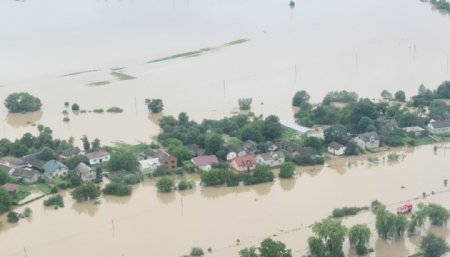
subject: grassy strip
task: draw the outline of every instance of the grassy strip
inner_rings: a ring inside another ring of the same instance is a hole
[[[126,143],[121,141],[117,142],[114,142],[113,145],[113,149],[127,151],[135,153],[140,153],[144,151],[148,148],[148,145],[144,143],[139,143],[135,145]]]
[[[93,70],[89,70],[77,72],[67,74],[60,76],[63,77],[71,76],[87,73],[100,71],[97,69]]]
[[[108,108],[107,111],[107,112],[112,113],[122,113],[123,111],[124,110],[119,107],[110,107],[112,108]]]
[[[120,80],[131,80],[137,78],[120,72],[114,72],[116,71],[110,73],[110,74]]]
[[[157,59],[146,62],[149,63],[155,63],[170,60],[179,58],[183,58],[197,56],[202,55],[200,54],[204,51],[201,50],[197,50],[199,51],[194,51],[177,54],[170,56]],[[207,51],[211,50],[208,48],[204,48],[209,50],[207,50]]]
[[[98,82],[93,82],[86,85],[91,86],[100,86],[112,83],[109,81],[96,81]]]
[[[115,68],[110,68],[110,70],[115,71],[119,71],[124,69],[127,67],[117,67]]]
[[[224,44],[224,46],[230,46],[244,43],[250,40],[251,39],[242,38],[244,39],[240,39],[229,42]]]

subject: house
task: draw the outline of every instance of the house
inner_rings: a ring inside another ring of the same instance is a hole
[[[80,154],[81,150],[77,147],[74,147],[61,151],[58,157],[60,161],[63,161],[71,159],[79,154]]]
[[[37,153],[36,153],[34,154],[33,154],[22,157],[22,161],[26,164],[27,167],[36,169],[37,170],[43,172],[44,170],[43,166],[46,164],[46,161],[40,160]]]
[[[415,126],[411,127],[406,127],[402,128],[403,131],[408,134],[412,133],[413,134],[416,136],[422,136],[425,130],[421,127]]]
[[[15,168],[8,174],[12,177],[18,179],[21,183],[28,184],[33,184],[37,182],[40,175],[39,171],[36,170],[32,168],[26,167],[17,167],[19,168]]]
[[[272,142],[268,141],[267,144],[268,142],[268,151],[272,152],[278,150],[278,147],[274,144]]]
[[[279,151],[280,150],[282,150],[288,153],[293,154],[299,151],[300,147],[301,149],[300,145],[294,142],[290,141],[280,141],[278,144]]]
[[[335,142],[331,142],[328,146],[328,152],[334,155],[340,156],[345,154],[346,146],[343,145],[339,143]]]
[[[25,164],[21,158],[13,157],[15,156],[7,156],[0,158],[0,164],[2,164],[9,167],[13,168],[18,167],[25,165]]]
[[[192,163],[199,169],[201,170],[208,171],[212,168],[212,165],[220,163],[215,155],[207,155],[205,156],[199,156],[191,159]]]
[[[91,181],[96,179],[97,177],[96,173],[92,168],[85,164],[86,163],[80,162],[75,168],[75,173],[84,181]]]
[[[378,148],[380,145],[380,139],[377,133],[375,132],[368,132],[366,133],[360,134],[353,139],[353,140],[358,146],[360,148],[363,150],[368,150]]]
[[[16,194],[18,191],[18,186],[14,184],[7,183],[3,185],[0,188],[2,188],[6,191],[11,195],[16,195]]]
[[[251,140],[248,140],[244,142],[243,146],[243,150],[248,154],[255,154],[257,151],[257,143]]]
[[[145,159],[156,158],[158,159],[161,164],[162,165],[167,168],[173,170],[177,169],[177,159],[173,156],[166,152],[160,149],[155,150],[151,149],[149,149],[145,151],[143,155]]]
[[[231,161],[231,167],[237,171],[241,172],[254,170],[256,166],[256,159],[254,155],[246,155],[244,156],[239,156],[235,158]]]
[[[68,176],[68,169],[65,165],[58,161],[54,160],[50,160],[43,166],[44,172],[44,173],[48,178],[57,177],[55,176],[64,178]]]
[[[280,124],[285,127],[293,130],[297,132],[297,133],[302,135],[308,133],[311,129],[307,127],[302,126],[294,122],[286,121],[282,120],[281,119]]]
[[[105,151],[101,150],[100,151],[96,151],[85,154],[89,162],[89,165],[101,164],[101,163],[109,161],[111,157],[109,153]]]
[[[435,120],[433,119],[429,121],[428,127],[431,133],[435,135],[450,135],[450,117],[446,117],[446,118],[439,120]]]
[[[159,167],[161,166],[161,164],[158,158],[148,158],[150,159],[146,159],[138,161],[139,165],[139,170],[143,173],[150,173],[154,171]]]
[[[293,154],[294,156],[298,156],[304,158],[308,157],[309,158],[315,158],[319,156],[317,150],[311,147],[298,147],[294,153]]]
[[[285,161],[285,156],[283,152],[279,151],[275,152],[270,152],[256,155],[256,162],[259,164],[266,165],[272,167],[278,166],[284,163]]]

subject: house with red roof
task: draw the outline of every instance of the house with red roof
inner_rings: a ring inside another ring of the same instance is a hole
[[[231,161],[231,165],[234,170],[241,172],[250,171],[256,168],[256,159],[254,155],[245,155],[243,156],[239,156],[235,158]]]
[[[101,151],[96,151],[85,154],[89,162],[89,165],[93,165],[98,164],[109,161],[110,159],[110,155],[108,152],[100,150]]]
[[[199,169],[201,170],[208,171],[211,169],[213,164],[218,164],[219,162],[216,156],[214,155],[207,155],[205,156],[199,156],[191,159],[192,163]]]

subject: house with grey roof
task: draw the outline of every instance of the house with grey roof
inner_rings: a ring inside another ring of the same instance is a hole
[[[273,151],[275,152],[270,152],[256,155],[256,162],[259,164],[266,165],[272,167],[274,167],[279,166],[285,162],[285,156],[283,152],[279,151]]]
[[[40,171],[44,171],[44,169],[43,167],[46,163],[47,162],[38,158],[38,153],[34,153],[36,154],[32,154],[25,156],[22,157],[22,161],[30,168],[32,168],[36,169]]]
[[[334,155],[340,156],[345,154],[346,146],[343,145],[339,143],[335,142],[331,142],[328,146],[328,152]]]
[[[430,120],[429,125],[428,123],[428,128],[431,133],[435,135],[450,135],[450,117],[445,117],[445,118],[438,120],[433,120],[435,119]]]
[[[375,132],[367,132],[357,135],[354,139],[353,137],[353,142],[357,144],[359,148],[361,148],[363,150],[369,150],[377,148],[381,147],[380,146],[380,139],[379,135]]]
[[[92,181],[96,179],[96,172],[89,166],[82,162],[75,167],[75,172],[81,179],[82,180],[86,182],[87,181]]]
[[[243,149],[246,153],[247,154],[255,154],[257,151],[257,143],[251,140],[246,140],[243,145]]]
[[[413,126],[409,127],[406,127],[402,128],[403,131],[408,134],[412,133],[413,134],[416,136],[422,136],[425,130],[424,128],[417,126]]]
[[[19,167],[15,168],[9,173],[10,177],[17,179],[22,183],[27,184],[33,184],[37,182],[40,175],[39,171],[29,167]]]
[[[72,147],[72,148],[67,149],[60,152],[58,158],[59,156],[59,160],[63,161],[68,160],[76,156],[81,152],[80,148],[76,147]]]
[[[64,178],[68,176],[68,172],[69,170],[65,165],[58,161],[54,160],[50,160],[43,166],[44,172],[45,175],[49,178],[55,177],[59,177]]]

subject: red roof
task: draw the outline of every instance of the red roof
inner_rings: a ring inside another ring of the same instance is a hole
[[[8,192],[12,192],[17,191],[18,187],[18,186],[14,184],[7,183],[3,185],[0,187],[4,189]]]
[[[105,151],[94,151],[96,152],[91,152],[86,154],[87,159],[89,160],[99,158],[105,157],[109,155],[109,153]]]
[[[233,161],[240,167],[247,167],[248,165],[252,165],[251,166],[256,164],[256,160],[255,156],[251,155],[246,155],[244,156],[240,156],[236,157]]]
[[[197,166],[205,166],[215,164],[219,163],[218,162],[218,160],[216,156],[214,155],[209,155],[205,156],[199,156],[192,159],[192,162]]]

